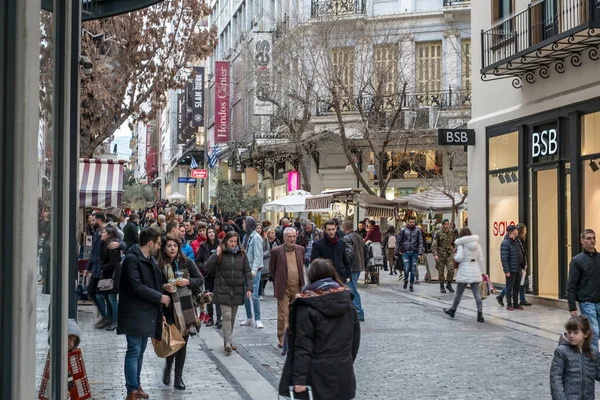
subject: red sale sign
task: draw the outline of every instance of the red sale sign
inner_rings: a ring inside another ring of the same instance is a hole
[[[194,178],[206,179],[207,177],[207,170],[205,169],[193,169],[191,172],[191,177]]]

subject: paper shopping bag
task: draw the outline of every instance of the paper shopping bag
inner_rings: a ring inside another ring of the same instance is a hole
[[[161,358],[165,358],[175,353],[185,345],[186,343],[176,326],[174,324],[170,325],[163,323],[162,335],[160,341],[152,338],[153,347],[157,356]]]

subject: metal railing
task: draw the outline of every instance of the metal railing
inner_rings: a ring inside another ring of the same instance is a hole
[[[403,109],[417,109],[421,107],[434,106],[442,110],[456,108],[467,108],[471,107],[471,90],[458,90],[450,88],[446,91],[441,91],[417,93],[408,93],[402,102],[400,94],[396,94],[387,96],[383,96],[378,99],[371,97],[364,97],[361,102],[356,98],[344,98],[340,99],[339,106],[341,112],[354,112],[359,111],[359,105],[364,112],[397,110],[400,106]],[[321,116],[335,113],[335,104],[329,99],[322,99],[317,103],[316,115]]]
[[[311,5],[311,18],[315,18],[331,16],[350,15],[357,15],[366,14],[366,0],[328,0],[322,1],[316,0],[312,0]]]
[[[443,7],[470,7],[471,3],[471,0],[443,0]]]
[[[482,52],[482,69],[509,58],[541,42],[589,22],[600,22],[600,0],[562,0],[558,2],[554,0],[542,0],[527,6],[525,10],[498,22],[489,30],[481,32]]]

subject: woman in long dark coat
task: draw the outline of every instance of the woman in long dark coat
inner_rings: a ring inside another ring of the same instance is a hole
[[[289,387],[293,387],[295,398],[307,399],[307,385],[312,388],[314,399],[321,400],[349,400],[355,398],[356,382],[353,367],[360,343],[360,329],[358,315],[352,301],[349,289],[340,282],[335,269],[329,260],[315,259],[311,264],[307,274],[309,283],[291,305],[287,338],[289,349],[282,374],[279,389],[280,395],[289,396]]]
[[[117,329],[118,307],[118,301],[117,297],[119,290],[121,271],[121,261],[122,257],[120,248],[109,249],[108,245],[113,242],[120,242],[117,236],[117,230],[112,227],[106,226],[101,233],[101,254],[103,255],[101,269],[102,275],[101,279],[109,279],[112,277],[114,282],[112,290],[103,292],[107,304],[110,308],[112,319],[110,325],[105,329],[111,331]]]
[[[185,346],[167,358],[163,375],[163,383],[169,386],[171,369],[175,360],[175,373],[174,388],[185,391],[185,385],[182,379],[182,373],[185,362],[189,336],[199,333],[200,325],[193,300],[193,291],[200,291],[204,281],[195,263],[182,254],[179,238],[168,236],[163,240],[158,262],[162,274],[164,294],[171,297],[170,307],[163,307],[163,312],[168,324],[175,324],[186,342]]]
[[[205,281],[205,291],[214,292],[215,277],[214,273],[210,274],[205,271],[203,267],[213,253],[215,254],[220,243],[216,235],[215,227],[209,226],[207,229],[207,240],[201,244],[198,252],[196,255],[196,263],[200,270],[203,272]],[[207,305],[208,314],[210,319],[206,324],[206,326],[213,326],[215,322],[214,319],[214,314],[213,303],[216,310],[217,317],[216,322],[217,328],[222,327],[221,316],[221,310],[219,305],[213,298],[213,302]]]

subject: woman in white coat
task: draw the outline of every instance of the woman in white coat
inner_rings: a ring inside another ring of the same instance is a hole
[[[459,265],[456,277],[457,287],[452,307],[443,309],[444,312],[453,318],[461,299],[467,285],[470,284],[476,303],[478,312],[477,319],[478,322],[484,322],[482,311],[482,300],[480,292],[480,285],[483,281],[484,261],[482,250],[479,244],[479,237],[476,235],[472,235],[470,229],[465,227],[460,230],[459,238],[455,240],[456,252],[454,259]]]

